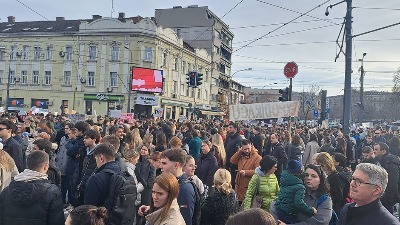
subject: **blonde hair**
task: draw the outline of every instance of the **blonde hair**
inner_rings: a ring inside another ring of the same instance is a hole
[[[223,166],[224,165],[226,164],[226,153],[223,140],[221,135],[219,134],[215,134],[211,136],[211,141],[212,145],[216,146],[218,149],[219,158],[221,161]]]
[[[124,153],[124,157],[127,159],[135,158],[139,158],[140,157],[140,153],[137,151],[133,149],[127,149]]]
[[[171,138],[169,142],[169,144],[171,147],[172,148],[181,148],[182,146],[182,141],[176,136],[175,136]]]
[[[0,168],[1,168],[8,172],[12,171],[15,167],[15,163],[13,159],[8,153],[3,150],[0,150]]]
[[[231,187],[232,189],[231,182],[231,175],[229,171],[225,169],[219,169],[215,172],[214,176],[214,180],[215,188],[227,195],[231,192]]]
[[[146,133],[143,138],[143,142],[144,144],[148,144],[148,145],[152,144],[153,140],[153,135],[149,133]]]
[[[316,158],[317,163],[322,166],[330,173],[335,172],[336,170],[333,160],[333,158],[326,152],[321,152]]]
[[[167,203],[163,206],[161,207],[163,208],[160,217],[159,221],[163,221],[168,218],[168,213],[171,207],[173,200],[174,200],[178,197],[179,191],[179,186],[178,181],[175,176],[170,173],[162,173],[162,174],[155,178],[154,184],[155,183],[162,189],[169,193],[168,194]],[[156,209],[154,206],[153,198],[151,201],[150,208],[150,212],[154,212]]]

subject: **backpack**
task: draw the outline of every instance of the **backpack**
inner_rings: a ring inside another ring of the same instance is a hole
[[[202,194],[201,194],[199,189],[195,183],[193,181],[187,180],[186,183],[189,182],[193,187],[195,194],[195,198],[194,212],[192,218],[192,225],[200,225],[201,217],[201,205],[203,200]]]
[[[343,196],[345,203],[350,203],[355,201],[350,197],[349,192],[350,194],[350,187],[351,177],[351,173],[345,172],[338,172],[339,177],[340,179],[343,195]]]
[[[330,219],[329,224],[330,225],[336,225],[338,224],[338,220],[339,220],[337,215],[335,211],[332,209],[331,221]],[[325,194],[321,195],[317,200],[316,208],[318,211],[318,207],[327,199],[327,195]]]
[[[109,169],[106,169],[101,172],[103,172],[111,174],[109,185],[110,189],[107,197],[104,204],[105,207],[108,211],[108,219],[106,224],[111,225],[129,225],[133,224],[135,216],[135,210],[136,212],[135,204],[137,192],[136,186],[135,182],[133,178],[129,173],[125,172],[119,174]]]

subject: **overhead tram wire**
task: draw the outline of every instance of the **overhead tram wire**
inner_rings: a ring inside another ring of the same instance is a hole
[[[234,51],[232,53],[236,52],[248,46],[265,37],[287,25],[291,23],[299,18],[303,17],[304,16],[318,8],[331,1],[332,0],[328,0],[321,4],[320,4],[313,8],[289,21],[267,33],[258,38],[255,39],[249,43],[240,47]]]
[[[247,26],[234,27],[230,27],[231,30],[237,29],[241,29],[254,28],[260,27],[275,26],[285,24],[283,23],[272,23],[270,24],[251,25]],[[343,18],[341,16],[340,18],[336,18],[322,19],[308,20],[298,21],[294,21],[293,24],[302,23],[309,23],[322,21],[331,20],[343,20]]]
[[[282,6],[277,5],[270,3],[260,0],[255,0],[258,2],[281,9],[291,12],[299,14],[303,14],[302,13],[291,9],[286,8]],[[331,23],[338,25],[341,25],[330,21],[328,20],[330,19],[324,19],[310,15],[308,15],[308,12],[305,16],[316,19],[319,19],[326,22]],[[325,4],[324,2],[323,4]],[[343,19],[342,17],[341,19]]]
[[[32,11],[38,15],[46,20],[50,21],[50,20],[35,10],[28,6],[24,3],[19,0],[16,0],[16,1]]]

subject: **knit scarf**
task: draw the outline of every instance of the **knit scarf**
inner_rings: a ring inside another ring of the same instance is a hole
[[[47,180],[48,178],[47,174],[43,174],[39,172],[28,169],[25,169],[24,171],[19,174],[20,175],[15,176],[14,180],[17,181],[22,181],[27,182],[35,180]]]

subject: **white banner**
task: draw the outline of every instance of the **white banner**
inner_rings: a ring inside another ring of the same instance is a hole
[[[162,108],[155,108],[154,115],[153,113],[154,117],[161,118],[163,117],[163,113],[164,109]]]
[[[249,120],[260,119],[277,118],[294,116],[298,116],[299,108],[300,104],[296,101],[290,101],[286,102],[279,102],[261,103],[247,104],[229,105],[229,121]]]
[[[134,103],[140,105],[146,105],[157,106],[159,101],[159,97],[158,96],[150,95],[141,94],[137,94],[134,98]]]

